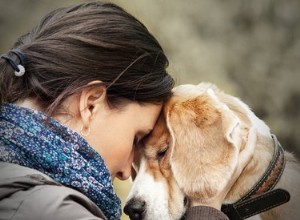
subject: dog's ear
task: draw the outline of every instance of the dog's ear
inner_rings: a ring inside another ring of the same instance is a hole
[[[239,148],[234,142],[234,134],[239,122],[236,116],[222,103],[218,99],[213,90],[210,90],[197,97],[186,99],[175,96],[165,105],[164,110],[167,125],[172,141],[170,161],[172,171],[179,186],[188,197],[197,198],[200,200],[210,198],[214,196],[216,192],[225,187],[234,170],[236,165]]]
[[[220,101],[215,92],[216,91],[218,91],[214,88],[215,89],[209,89],[207,90],[207,94],[212,103],[211,103],[215,109],[220,112],[221,117],[222,121],[222,128],[224,135],[228,142],[233,143],[231,144],[236,144],[235,138],[238,136],[234,135],[240,124],[240,120],[239,119],[225,104]],[[203,117],[199,114],[199,118]]]

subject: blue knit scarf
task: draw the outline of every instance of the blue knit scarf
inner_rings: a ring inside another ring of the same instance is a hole
[[[94,150],[89,145],[80,135],[64,126],[54,119],[47,120],[47,116],[43,113],[7,103],[1,106],[0,113],[0,161],[13,163],[35,169],[49,176],[56,181],[66,186],[74,188],[89,197],[102,211],[108,219],[120,219],[121,213],[121,204],[119,199],[113,189],[111,177],[102,157]]]

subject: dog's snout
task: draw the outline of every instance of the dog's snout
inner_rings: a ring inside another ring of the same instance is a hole
[[[145,201],[144,201],[140,199],[133,198],[128,201],[124,208],[124,213],[128,215],[129,216],[131,220],[139,220],[143,219],[143,217],[145,210],[145,205],[146,205]]]

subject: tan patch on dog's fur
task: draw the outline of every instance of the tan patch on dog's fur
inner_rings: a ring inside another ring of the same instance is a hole
[[[194,99],[184,100],[177,99],[176,95],[166,104],[165,113],[170,125],[170,129],[174,134],[175,139],[170,162],[172,166],[173,174],[179,186],[185,193],[189,197],[206,199],[214,196],[219,189],[219,187],[223,187],[233,171],[231,163],[237,151],[225,137],[224,132],[224,127],[228,125],[223,124],[224,120],[220,109],[216,108],[214,103],[209,95],[203,95]],[[216,182],[213,181],[222,177],[222,178]],[[213,134],[213,138],[207,138]],[[211,178],[214,176],[219,178]]]
[[[141,156],[143,154],[145,157],[147,166],[146,171],[149,174],[157,181],[161,181],[161,180],[165,181],[168,186],[168,199],[169,209],[176,211],[176,201],[174,205],[174,200],[177,201],[174,197],[179,193],[173,191],[179,191],[177,184],[174,179],[173,176],[170,164],[170,157],[171,153],[170,144],[170,135],[165,123],[165,119],[163,114],[161,114],[150,136],[144,140],[143,148],[139,148],[140,152],[137,154]],[[166,150],[167,147],[167,150],[164,156],[160,159],[158,154],[162,151]],[[135,162],[138,167],[140,158],[136,158]],[[143,153],[141,153],[141,149],[143,149]]]
[[[257,139],[254,156],[245,169],[228,194],[225,202],[233,203],[248,191],[259,179],[269,164],[273,154],[273,141],[270,135],[269,128],[250,111],[249,107],[236,98],[221,92],[215,87],[208,84],[200,86],[188,85],[175,88],[173,97],[163,106],[163,112],[149,137],[144,142],[142,147],[138,149],[134,161],[134,166],[138,169],[141,158],[146,158],[146,172],[153,176],[157,181],[166,183],[168,192],[168,211],[170,215],[179,216],[178,211],[184,213],[182,208],[184,195],[196,199],[201,202],[213,197],[217,191],[222,190],[231,176],[237,163],[239,153],[246,145],[249,127],[257,126]],[[266,212],[261,215],[264,219],[280,220],[285,219],[297,219],[300,214],[298,207],[300,196],[299,186],[300,176],[299,165],[292,154],[285,153],[287,162],[284,172],[277,186],[289,190],[292,200],[288,203]],[[168,150],[164,156],[158,157],[159,153],[168,145]]]

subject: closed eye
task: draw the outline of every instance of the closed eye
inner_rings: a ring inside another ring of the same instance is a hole
[[[157,159],[160,160],[164,157],[167,151],[169,146],[165,146],[167,147],[162,148],[162,150],[158,151],[157,154]]]

